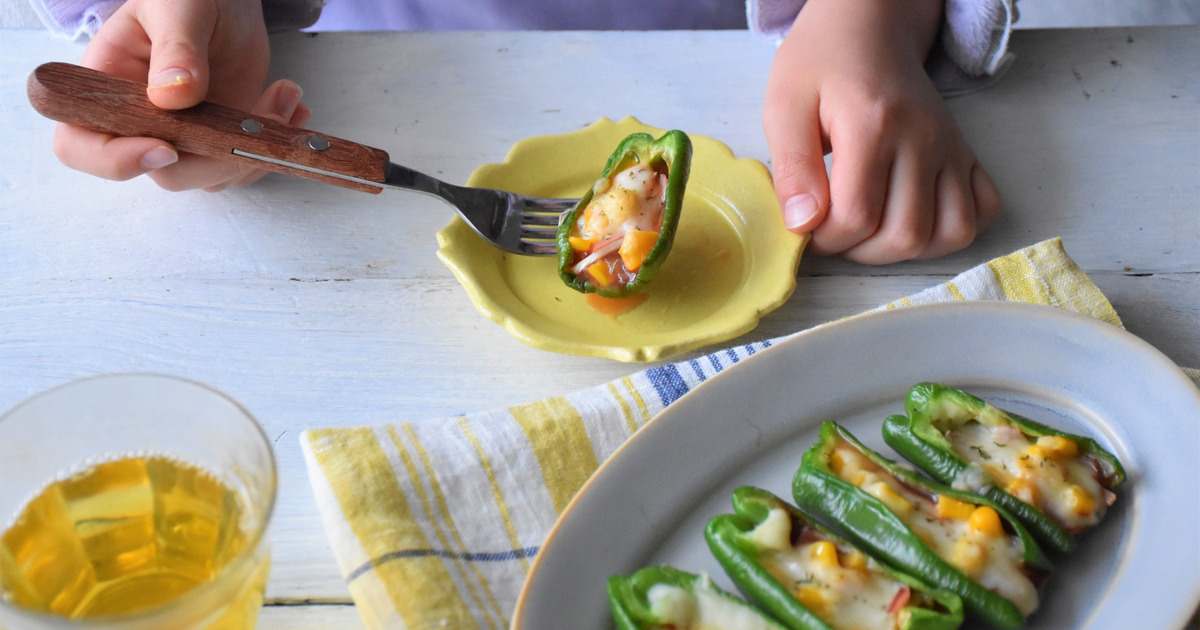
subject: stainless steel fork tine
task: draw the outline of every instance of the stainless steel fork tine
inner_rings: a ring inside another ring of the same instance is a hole
[[[556,247],[557,241],[555,233],[544,233],[523,232],[521,235],[519,240],[522,242],[534,244],[545,244],[551,247]]]
[[[527,211],[561,213],[574,207],[579,199],[547,198],[528,198],[526,201],[527,207]]]
[[[538,230],[522,229],[519,238],[522,242],[545,242],[555,246],[557,233],[557,230]]]
[[[544,199],[532,198],[526,200],[521,222],[520,250],[524,253],[534,255],[553,255],[557,253],[557,232],[564,213],[576,205],[577,200],[569,199]]]
[[[557,233],[558,229],[557,224],[551,225],[539,225],[522,223],[521,228],[522,232],[522,236],[528,235],[534,238],[551,238]]]
[[[561,214],[548,212],[527,211],[523,214],[522,221],[522,226],[552,226],[556,228],[559,225]]]
[[[522,240],[519,246],[521,253],[533,255],[552,255],[556,253],[557,249],[553,244],[541,242],[531,242]]]

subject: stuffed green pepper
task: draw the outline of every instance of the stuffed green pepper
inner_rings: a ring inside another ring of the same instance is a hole
[[[743,600],[714,586],[707,575],[697,575],[681,571],[669,566],[650,566],[639,570],[630,576],[614,575],[607,582],[607,594],[613,618],[618,630],[787,630]]]
[[[557,234],[558,269],[563,282],[576,290],[612,298],[629,296],[642,290],[657,276],[672,246],[679,223],[690,166],[692,148],[690,140],[684,132],[672,129],[657,139],[646,133],[635,133],[625,138],[609,158],[601,176],[593,186],[561,220]]]
[[[881,630],[954,630],[963,620],[962,600],[950,591],[932,588],[917,579],[884,566],[778,497],[758,488],[742,487],[733,493],[734,514],[717,515],[710,521],[704,532],[711,551],[740,590],[793,630],[843,630],[866,628]]]
[[[961,597],[968,613],[998,628],[1018,628],[1039,605],[1038,586],[1052,567],[1029,532],[1004,509],[991,500],[936,483],[871,451],[837,423],[827,422],[821,426],[819,442],[805,452],[793,481],[793,496],[799,508],[835,525],[852,541],[882,561],[929,584],[952,591]]]
[[[989,497],[1017,516],[1039,539],[1060,551],[1068,551],[1074,546],[1074,535],[1099,523],[1116,497],[1114,490],[1124,482],[1125,474],[1119,461],[1090,438],[1058,431],[1024,417],[1001,410],[966,392],[938,383],[919,383],[909,391],[905,404],[907,416],[891,416],[885,421],[883,432],[887,444],[922,470],[946,484]]]

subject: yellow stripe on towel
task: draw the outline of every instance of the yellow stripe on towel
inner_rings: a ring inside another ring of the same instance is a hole
[[[640,420],[637,425],[643,425],[650,420],[652,414],[646,401],[630,377],[627,376],[620,379],[621,384],[628,390],[638,409]]]
[[[464,436],[474,449],[484,471],[504,526],[505,533],[513,550],[521,548],[520,542],[515,524],[492,465],[482,444],[471,428],[470,424],[465,417],[460,417],[458,424]],[[528,573],[529,561],[523,554],[519,559],[523,571]]]
[[[583,421],[579,414],[564,397],[555,397],[509,408],[510,413],[525,433],[540,467],[544,483],[557,513],[561,513],[577,491],[599,466]]]
[[[622,396],[616,381],[607,384],[607,388],[613,399],[618,403],[621,414],[625,421],[631,435],[638,429],[638,423],[633,415],[629,405]]]
[[[437,507],[436,512],[421,482],[421,476],[412,458],[396,430],[394,425],[387,425],[388,433],[403,462],[412,484],[418,496],[429,522],[435,531],[442,549],[452,551],[452,545],[447,536],[446,529],[454,539],[454,548],[460,553],[450,554],[451,561],[456,571],[461,575],[470,596],[477,604],[477,609],[486,609],[485,598],[491,605],[491,611],[503,621],[504,617],[493,594],[489,591],[486,582],[475,566],[470,566],[473,575],[469,575],[460,555],[465,555],[466,550],[447,509],[444,495],[441,491],[427,454],[417,441],[410,425],[406,424],[402,426],[406,435],[416,449],[424,467]],[[497,627],[494,620],[487,617],[489,629]],[[476,586],[476,580],[484,593],[482,597]],[[507,625],[502,621],[500,627]]]
[[[965,301],[966,299],[956,284],[952,281],[948,281],[942,284],[948,291],[955,301]]]
[[[1108,301],[1063,250],[1061,239],[1057,238],[1045,241],[993,260],[987,263],[1008,300],[1059,307],[1085,314],[1114,325],[1121,326],[1121,321]]]
[[[989,262],[988,266],[992,269],[1007,299],[1011,301],[1058,306],[1053,299],[1043,279],[1036,273],[1031,260],[1021,251]]]
[[[347,522],[371,559],[375,571],[386,588],[391,602],[408,628],[436,627],[444,621],[454,628],[477,628],[477,623],[456,589],[444,588],[453,581],[441,559],[429,555],[392,559],[390,555],[405,549],[429,549],[429,543],[413,515],[408,502],[396,478],[395,471],[371,428],[311,430],[312,441],[316,441],[327,435],[339,445],[337,449],[315,451],[314,456],[338,501]]]

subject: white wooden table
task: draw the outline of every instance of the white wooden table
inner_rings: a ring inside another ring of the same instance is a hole
[[[262,628],[356,627],[360,624],[327,544],[311,494],[297,439],[303,428],[436,418],[533,400],[602,383],[643,366],[545,353],[523,345],[477,313],[451,274],[437,259],[434,234],[452,217],[449,209],[425,197],[393,192],[375,196],[275,175],[250,188],[217,194],[162,192],[146,179],[114,184],[61,167],[50,150],[53,125],[28,107],[24,85],[29,72],[42,61],[77,61],[82,48],[35,30],[5,30],[0,37],[0,410],[66,380],[102,372],[147,371],[171,373],[207,382],[243,402],[275,437],[282,485],[273,530],[274,566]],[[1200,28],[1162,28],[1017,32],[1015,66],[998,87],[949,102],[963,132],[1005,196],[1006,211],[999,223],[964,251],[932,261],[868,268],[836,259],[804,258],[795,296],[742,341],[780,335],[861,311],[947,279],[974,265],[1044,239],[1061,235],[1069,253],[1107,294],[1128,327],[1182,365],[1200,366]],[[645,122],[721,139],[739,156],[769,161],[761,126],[762,94],[773,48],[744,32],[669,33],[489,33],[291,34],[274,39],[274,74],[298,80],[314,113],[309,127],[388,150],[394,160],[459,184],[480,164],[501,161],[512,144],[527,136],[571,131],[604,117],[636,116]],[[647,62],[657,78],[614,71]]]

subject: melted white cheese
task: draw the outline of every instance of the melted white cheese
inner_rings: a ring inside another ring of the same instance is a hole
[[[951,565],[957,567],[978,583],[1011,601],[1026,616],[1038,607],[1036,587],[1022,571],[1022,547],[1018,538],[1011,535],[994,537],[972,530],[965,519],[939,518],[934,502],[900,483],[854,448],[845,445],[836,449],[841,462],[835,471],[838,476],[882,499],[934,553]],[[979,559],[974,564],[964,561],[964,555]],[[896,509],[892,504],[900,504],[904,509]],[[892,497],[884,500],[880,495]]]
[[[1021,570],[1022,543],[1014,536],[991,537],[971,530],[966,520],[948,518],[939,520],[934,506],[923,500],[914,502],[914,511],[905,523],[941,558],[962,571],[981,585],[1013,602],[1025,616],[1031,613],[1039,606],[1036,588]],[[981,564],[974,566],[964,566],[963,554],[981,554]]]
[[[999,487],[1006,490],[1044,512],[1060,525],[1070,530],[1094,525],[1100,521],[1106,509],[1105,491],[1093,474],[1093,468],[1082,456],[1064,457],[1043,457],[1029,452],[1036,440],[1009,425],[986,426],[975,422],[968,422],[948,432],[947,437],[958,454],[971,465],[971,470],[980,471]],[[1027,481],[1033,487],[1022,490],[1014,489],[1014,479]],[[1081,493],[1088,498],[1087,505],[1079,505],[1076,493]]]
[[[754,543],[761,549],[778,550],[791,549],[790,537],[791,533],[791,517],[783,508],[771,508],[767,517],[743,537]]]
[[[791,515],[782,508],[772,508],[765,519],[745,536],[766,552],[757,558],[763,568],[822,620],[837,629],[888,629],[896,627],[897,619],[887,611],[896,596],[905,586],[882,573],[876,563],[853,548],[837,548],[835,554],[841,559],[819,558],[815,547],[816,541],[793,547],[791,541]],[[832,541],[821,541],[827,552]],[[847,561],[853,555],[856,562]],[[800,589],[808,590],[801,595]]]
[[[770,624],[764,617],[753,610],[732,600],[718,592],[707,575],[702,574],[689,591],[674,585],[656,584],[647,591],[647,597],[651,610],[661,623],[673,625],[679,630],[777,630],[777,626]]]
[[[615,174],[609,186],[597,185],[597,190],[591,202],[578,217],[576,226],[578,234],[585,239],[600,241],[635,230],[656,232],[660,229],[665,205],[665,178],[649,167],[641,164],[635,164]]]
[[[880,572],[873,560],[866,559],[864,568],[850,568],[814,559],[813,542],[782,551],[773,552],[759,559],[765,569],[791,590],[806,607],[826,623],[839,630],[860,629],[872,629],[889,630],[897,627],[898,619],[888,611],[894,599],[907,586]],[[815,592],[800,594],[801,589],[815,589]],[[860,553],[849,549],[838,549],[843,553]]]

